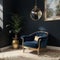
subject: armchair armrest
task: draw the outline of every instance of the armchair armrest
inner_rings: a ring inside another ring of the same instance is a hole
[[[48,37],[45,37],[41,38],[41,48],[46,48],[48,39]]]
[[[22,35],[21,37],[22,41],[25,37],[30,37],[27,35]]]
[[[46,47],[48,38],[48,36],[39,36],[38,41],[38,47],[40,48],[43,47],[41,48]]]

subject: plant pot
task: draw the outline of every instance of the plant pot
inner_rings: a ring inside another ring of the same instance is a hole
[[[19,46],[19,41],[15,39],[13,39],[12,43],[12,47],[15,49],[17,49]]]

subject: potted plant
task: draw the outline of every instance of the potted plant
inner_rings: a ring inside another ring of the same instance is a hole
[[[12,17],[12,30],[15,35],[13,39],[12,44],[13,48],[18,48],[19,47],[18,34],[21,29],[22,19],[22,17],[18,16],[20,15],[14,14]]]

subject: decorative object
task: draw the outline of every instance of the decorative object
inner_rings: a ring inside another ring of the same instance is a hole
[[[13,39],[12,44],[13,48],[18,48],[19,47],[18,36],[17,36],[20,30],[21,30],[21,26],[22,22],[21,21],[22,19],[19,15],[15,14],[12,16],[12,24],[11,22],[12,26],[12,31],[14,32],[15,36]]]
[[[34,39],[36,41],[38,41],[40,37],[41,36],[35,36]]]
[[[15,49],[19,47],[19,41],[18,40],[14,38],[12,42],[12,47]]]
[[[31,11],[30,16],[32,19],[32,20],[36,21],[40,19],[42,15],[42,14],[41,10],[37,7],[37,0],[35,0],[35,5],[33,9]]]
[[[49,21],[56,20],[60,20],[60,0],[45,0],[45,11],[44,15],[45,17],[45,21]]]
[[[42,31],[39,31],[35,32],[29,35],[25,35],[21,36],[22,41],[23,53],[26,47],[28,48],[31,48],[35,50],[37,50],[37,54],[39,55],[40,48],[41,49],[46,49],[48,37],[48,32]],[[39,37],[36,37],[37,36]]]

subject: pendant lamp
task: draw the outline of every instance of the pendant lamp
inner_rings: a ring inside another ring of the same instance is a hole
[[[31,10],[30,15],[31,19],[35,21],[37,21],[41,18],[42,14],[42,12],[37,6],[37,0],[35,0],[35,4],[33,9]]]

